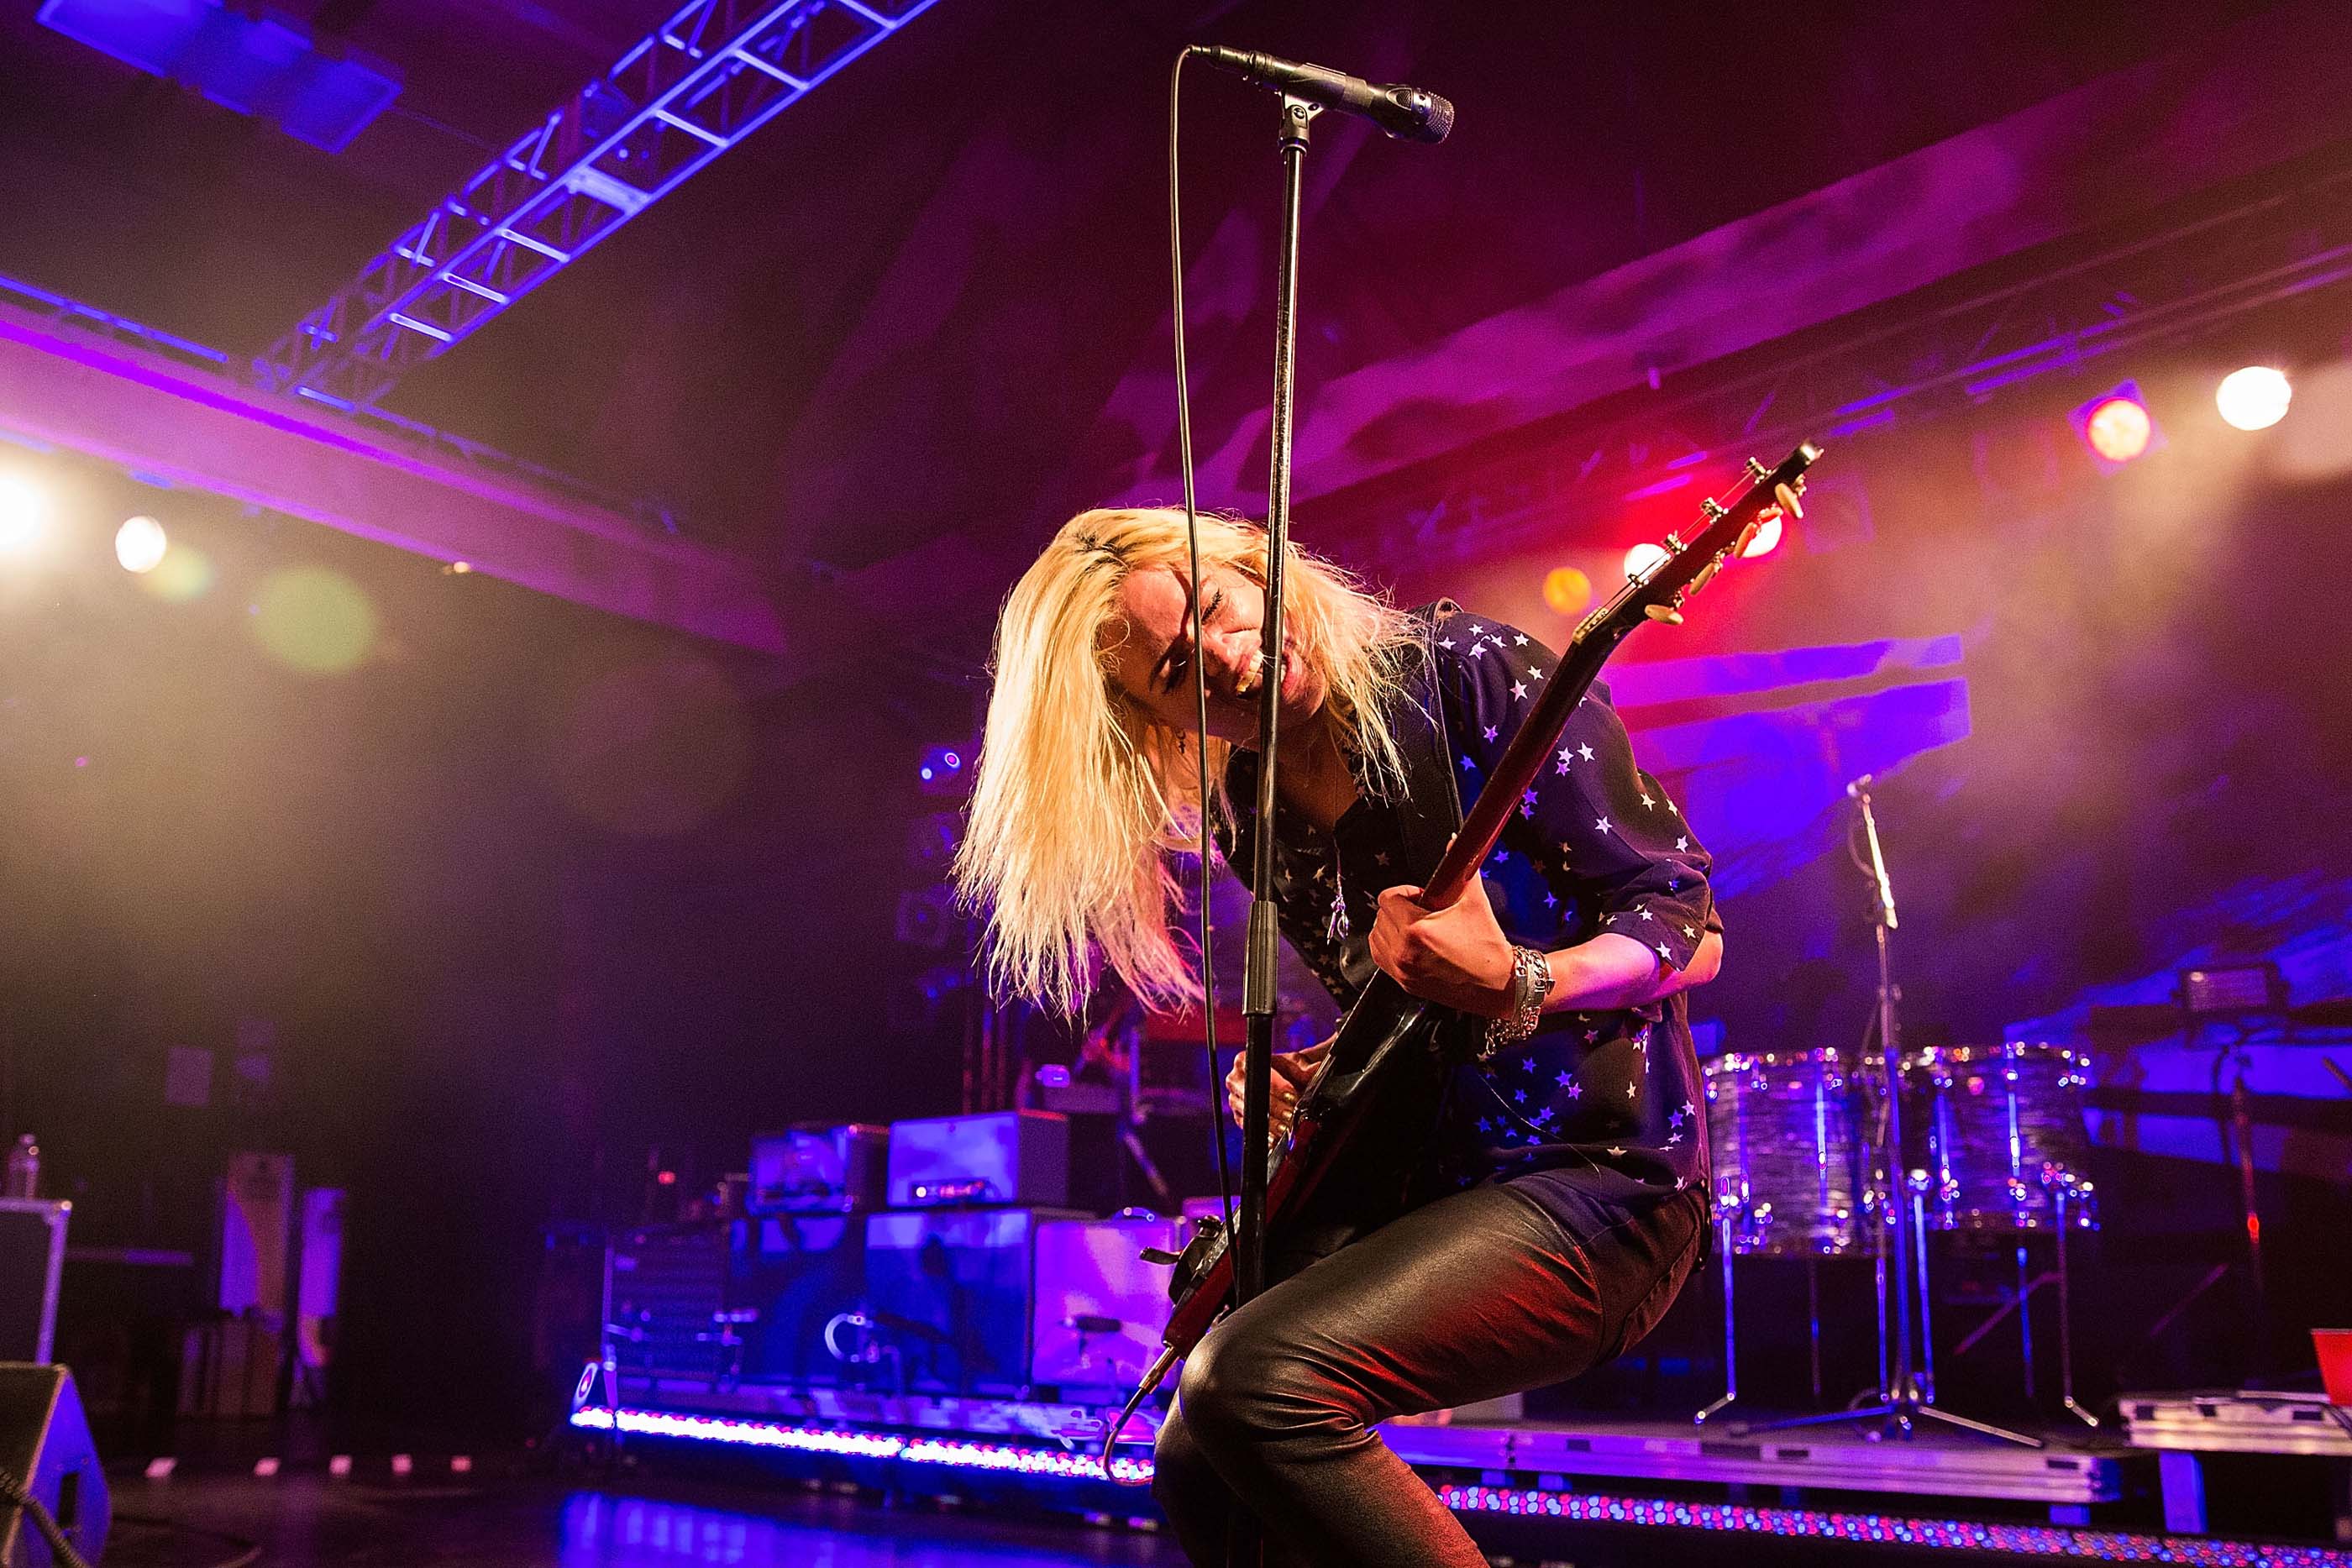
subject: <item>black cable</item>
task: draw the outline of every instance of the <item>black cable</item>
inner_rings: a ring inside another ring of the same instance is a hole
[[[89,1568],[89,1564],[78,1552],[44,1504],[12,1470],[0,1466],[0,1500],[18,1508],[28,1514],[56,1559],[65,1568]]]
[[[1169,139],[1169,193],[1174,365],[1181,479],[1187,529],[1193,684],[1197,717],[1195,757],[1197,766],[1200,851],[1198,920],[1205,1054],[1210,1089],[1210,1125],[1215,1152],[1223,1217],[1229,1234],[1234,1223],[1232,1183],[1224,1137],[1217,1059],[1215,990],[1212,948],[1211,889],[1213,843],[1210,821],[1210,779],[1208,763],[1208,723],[1194,464],[1190,420],[1185,344],[1179,165],[1179,136],[1181,68],[1196,46],[1181,47],[1171,68]]]
[[[206,1537],[243,1548],[237,1555],[209,1564],[206,1568],[248,1568],[262,1558],[263,1544],[232,1532],[197,1526],[158,1516],[116,1511],[111,1515],[114,1525],[133,1525],[178,1534]]]

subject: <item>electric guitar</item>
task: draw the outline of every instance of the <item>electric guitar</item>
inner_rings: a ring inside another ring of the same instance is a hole
[[[1619,643],[1647,620],[1679,625],[1682,605],[1751,541],[1770,507],[1796,515],[1806,472],[1822,450],[1807,441],[1771,470],[1753,459],[1727,503],[1704,498],[1693,537],[1666,536],[1664,556],[1580,624],[1560,654],[1559,664],[1423,888],[1423,903],[1448,907],[1462,894],[1499,839],[1524,791],[1533,785],[1567,722]],[[1343,1021],[1325,1058],[1299,1094],[1286,1135],[1270,1155],[1265,1221],[1269,1233],[1297,1211],[1316,1189],[1384,1085],[1384,1067],[1421,1054],[1431,1035],[1454,1013],[1411,995],[1385,973],[1376,973]],[[1150,1260],[1175,1264],[1171,1288],[1172,1305],[1160,1352],[1105,1439],[1101,1458],[1107,1474],[1117,1438],[1141,1403],[1229,1308],[1235,1268],[1229,1236],[1221,1221],[1202,1218],[1182,1254],[1146,1253]]]

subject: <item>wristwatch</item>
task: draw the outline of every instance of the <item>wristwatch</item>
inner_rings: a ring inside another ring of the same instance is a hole
[[[1478,1060],[1486,1061],[1499,1051],[1521,1041],[1532,1035],[1541,1016],[1542,1005],[1554,981],[1546,953],[1533,947],[1514,946],[1510,1011],[1488,1021]]]

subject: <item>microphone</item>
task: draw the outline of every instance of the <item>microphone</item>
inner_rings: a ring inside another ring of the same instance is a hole
[[[1442,141],[1453,127],[1455,110],[1448,99],[1402,84],[1376,85],[1336,70],[1263,54],[1212,46],[1197,46],[1192,51],[1212,66],[1240,75],[1251,82],[1315,104],[1366,118],[1392,138],[1432,144]]]
[[[1845,793],[1852,799],[1860,800],[1865,795],[1875,776],[1870,773],[1865,773],[1845,786]]]

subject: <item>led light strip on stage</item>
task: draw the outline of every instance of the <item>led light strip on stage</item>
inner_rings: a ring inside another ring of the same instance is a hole
[[[959,1439],[790,1426],[776,1423],[624,1408],[614,1413],[597,1406],[574,1410],[570,1424],[583,1429],[611,1430],[616,1426],[623,1433],[871,1458],[1071,1479],[1102,1479],[1100,1467],[1090,1455]],[[1114,1475],[1119,1481],[1139,1485],[1149,1483],[1153,1470],[1149,1460],[1115,1459]]]
[[[2352,1552],[2334,1549],[2076,1528],[1688,1501],[1478,1486],[1440,1486],[1439,1499],[1454,1512],[1488,1512],[1589,1523],[1643,1525],[2011,1554],[2084,1557],[2104,1561],[2178,1563],[2192,1568],[2352,1568]]]
[[[2186,1536],[1685,1500],[1544,1490],[1447,1485],[1436,1488],[1440,1500],[1457,1513],[1496,1513],[1581,1523],[1739,1532],[1934,1549],[2183,1564],[2185,1568],[2352,1568],[2352,1551]],[[572,1412],[574,1427],[639,1435],[1075,1480],[1101,1480],[1101,1470],[1088,1455],[974,1440],[812,1427],[728,1417],[587,1406]],[[1115,1459],[1116,1479],[1129,1484],[1148,1484],[1153,1472],[1149,1459]]]

